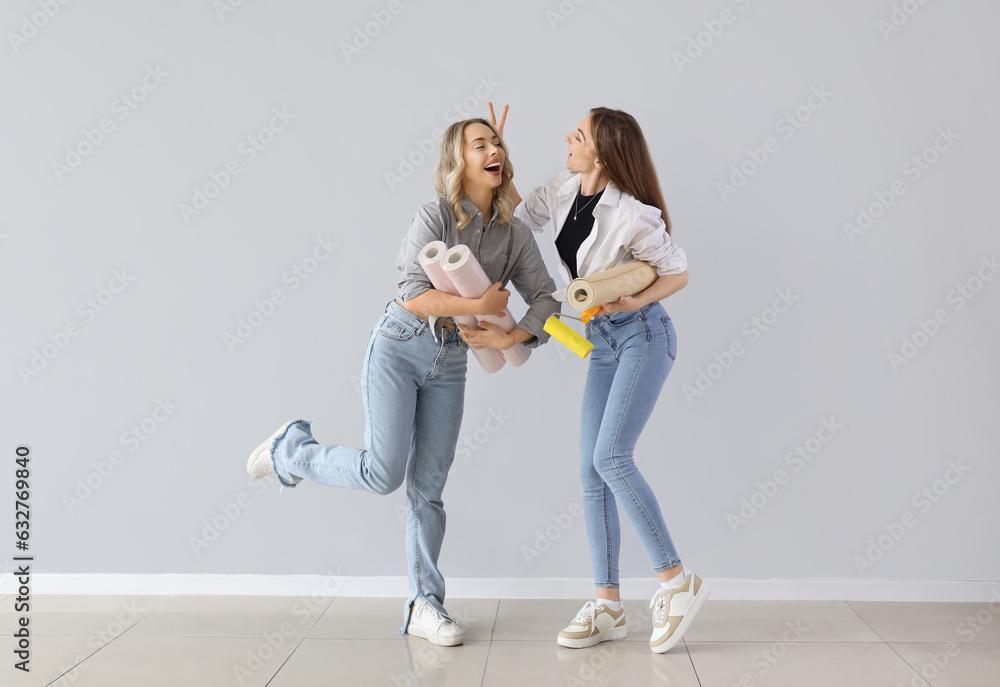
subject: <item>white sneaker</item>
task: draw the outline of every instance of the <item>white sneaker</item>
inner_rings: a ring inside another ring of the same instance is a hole
[[[465,634],[463,628],[440,613],[437,609],[424,599],[418,598],[413,604],[406,630],[407,634],[426,639],[434,644],[442,646],[457,646],[463,643]]]
[[[260,479],[274,474],[274,470],[271,452],[272,444],[276,438],[285,432],[288,427],[296,421],[294,420],[285,423],[265,441],[261,444],[251,453],[247,463],[247,470],[252,479]]]
[[[627,636],[627,630],[624,606],[617,611],[613,611],[604,604],[599,604],[594,601],[588,601],[581,609],[571,623],[557,635],[557,643],[562,646],[570,648],[583,648],[592,646],[605,641],[623,639]]]
[[[653,632],[649,642],[651,650],[656,653],[664,653],[676,644],[690,625],[697,612],[708,597],[710,590],[696,574],[688,573],[680,586],[672,589],[659,589],[651,600],[649,607],[652,611]]]

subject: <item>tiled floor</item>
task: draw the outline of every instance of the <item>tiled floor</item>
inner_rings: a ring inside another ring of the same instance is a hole
[[[454,599],[448,608],[467,628],[467,642],[461,647],[441,648],[419,639],[396,636],[402,613],[402,599],[207,596],[157,597],[35,595],[31,612],[31,673],[13,669],[17,614],[12,596],[0,601],[0,686],[147,687],[327,687],[333,685],[396,687],[442,685],[461,687],[554,686],[563,687],[673,685],[680,687],[868,687],[997,687],[1000,683],[1000,618],[986,604],[957,603],[708,601],[682,643],[662,656],[648,651],[650,621],[645,601],[627,601],[629,639],[580,650],[559,648],[553,637],[573,616],[583,601],[541,600]]]

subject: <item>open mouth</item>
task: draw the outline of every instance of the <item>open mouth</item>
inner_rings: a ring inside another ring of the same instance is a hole
[[[488,173],[495,175],[500,175],[502,166],[500,162],[496,161],[491,163],[484,168]]]

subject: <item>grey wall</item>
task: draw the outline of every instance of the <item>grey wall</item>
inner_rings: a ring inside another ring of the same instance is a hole
[[[678,330],[679,356],[639,447],[639,464],[656,489],[682,558],[706,577],[984,580],[1000,578],[996,397],[1000,280],[983,262],[997,257],[997,4],[980,0],[941,3],[893,2],[526,2],[245,2],[222,13],[209,2],[55,2],[49,19],[39,3],[17,0],[0,9],[3,106],[0,233],[3,501],[12,502],[14,446],[32,447],[32,548],[39,572],[404,575],[402,493],[381,497],[308,485],[290,491],[246,480],[246,454],[287,418],[308,417],[320,441],[358,445],[364,436],[358,377],[369,332],[396,288],[396,251],[415,210],[434,195],[430,176],[438,154],[426,142],[453,120],[486,113],[486,99],[512,104],[506,135],[522,193],[560,171],[566,155],[562,137],[595,105],[623,108],[636,116],[648,136],[678,241],[690,258],[691,285],[664,303]],[[462,448],[445,494],[450,524],[441,566],[448,576],[521,578],[590,575],[578,490],[578,412],[586,365],[553,343],[537,351],[527,366],[488,377],[471,364]],[[242,344],[228,346],[225,337],[277,288],[283,299]],[[185,217],[181,209],[233,160],[240,170],[201,212]],[[626,526],[621,573],[646,576],[649,560]],[[271,124],[275,108],[295,117],[278,131],[250,158],[247,140]],[[867,229],[857,228],[859,207],[893,201]],[[342,47],[375,26],[372,11],[386,23],[360,50]],[[310,263],[318,239],[338,244],[330,257]],[[742,164],[750,174],[739,188],[719,189]],[[538,236],[550,268],[555,250]],[[290,269],[316,268],[298,283]]]

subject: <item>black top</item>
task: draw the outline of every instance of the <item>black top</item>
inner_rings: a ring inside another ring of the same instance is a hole
[[[593,211],[603,193],[603,190],[592,196],[582,195],[581,189],[555,242],[558,253],[569,269],[573,279],[579,278],[577,271],[577,252],[584,241],[590,234],[593,228],[594,220]],[[574,220],[574,214],[579,207],[579,213]]]

